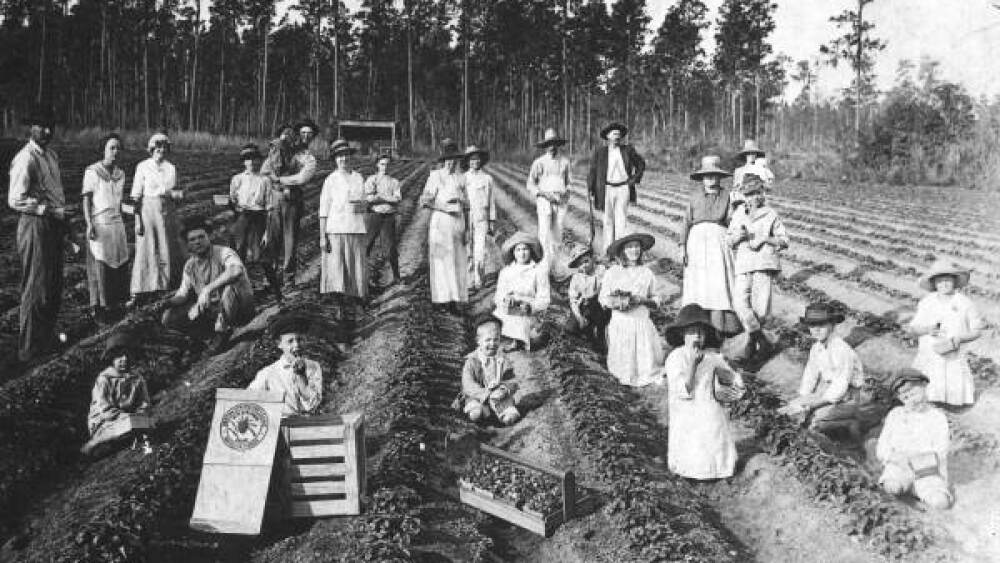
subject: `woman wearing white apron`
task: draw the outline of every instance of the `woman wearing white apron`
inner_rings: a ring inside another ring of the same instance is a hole
[[[701,168],[690,175],[691,179],[703,182],[702,188],[691,192],[681,233],[682,255],[684,270],[682,304],[698,304],[709,313],[714,327],[724,337],[737,335],[744,330],[735,311],[735,271],[733,254],[726,241],[727,228],[732,215],[730,191],[721,187],[720,180],[731,175],[719,167],[719,156],[703,156]]]
[[[464,156],[453,141],[446,139],[443,143],[443,154],[438,160],[444,164],[441,168],[431,171],[421,197],[421,204],[431,209],[428,240],[429,252],[429,272],[432,304],[448,306],[454,313],[459,313],[460,305],[468,302],[468,253],[466,245],[468,199],[466,193],[465,179],[457,164]]]
[[[514,351],[523,344],[530,352],[532,329],[541,324],[538,315],[546,309],[550,302],[550,289],[547,268],[542,264],[543,250],[538,240],[519,232],[510,237],[503,246],[503,256],[507,265],[499,272],[494,298],[496,309],[494,314],[502,323],[502,335],[514,341],[504,351]]]
[[[89,166],[84,173],[82,190],[84,217],[87,227],[87,268],[90,302],[95,318],[100,322],[106,321],[105,312],[115,313],[127,301],[129,293],[129,275],[128,262],[130,257],[125,228],[121,214],[121,207],[124,185],[124,172],[116,163],[122,144],[120,137],[115,133],[103,138],[101,144],[103,156],[102,160]]]
[[[155,297],[155,293],[169,290],[179,285],[181,271],[185,262],[178,238],[178,226],[175,214],[177,202],[183,199],[183,192],[177,188],[176,170],[173,164],[165,159],[170,149],[169,137],[162,133],[156,133],[150,137],[147,147],[151,157],[137,165],[130,196],[136,203],[136,250],[131,279],[131,291],[137,306],[146,300],[143,295]]]

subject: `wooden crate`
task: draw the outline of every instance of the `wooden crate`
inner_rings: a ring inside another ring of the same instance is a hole
[[[288,517],[317,517],[341,515],[358,515],[361,511],[361,498],[365,490],[365,467],[364,420],[362,412],[340,415],[329,415],[306,417],[290,417],[282,420],[282,434],[285,446],[284,471],[285,512]]]
[[[136,414],[123,414],[113,421],[104,425],[95,436],[81,447],[80,452],[84,454],[88,455],[95,451],[98,447],[115,441],[128,435],[134,431],[144,431],[154,429],[154,422],[151,416]]]
[[[495,497],[488,491],[475,486],[460,479],[459,484],[460,499],[464,503],[540,535],[548,537],[564,522],[570,520],[577,514],[588,509],[594,498],[584,495],[578,497],[574,474],[570,471],[563,471],[533,462],[525,458],[485,444],[479,444],[479,450],[484,453],[500,457],[533,470],[552,475],[561,480],[563,504],[562,509],[546,514],[520,509],[506,501]]]

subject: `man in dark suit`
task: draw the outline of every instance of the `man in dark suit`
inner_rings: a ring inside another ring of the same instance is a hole
[[[595,210],[602,212],[603,238],[599,250],[599,255],[604,255],[611,242],[629,233],[627,216],[628,204],[636,202],[636,187],[641,181],[645,168],[645,162],[631,145],[621,143],[622,138],[629,130],[623,123],[613,122],[602,129],[600,137],[608,141],[607,146],[596,149],[591,162],[588,181],[588,189]]]

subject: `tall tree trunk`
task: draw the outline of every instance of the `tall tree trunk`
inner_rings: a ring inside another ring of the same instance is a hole
[[[332,113],[334,117],[339,118],[340,103],[339,100],[339,55],[340,51],[339,32],[339,0],[333,0],[333,106]]]
[[[224,114],[225,80],[225,29],[224,24],[220,27],[220,65],[219,80],[218,103],[218,113],[216,119],[216,127],[221,131],[225,122]]]
[[[267,100],[268,84],[269,40],[271,20],[270,11],[265,16],[266,20],[263,29],[264,36],[263,41],[263,63],[261,77],[261,106],[259,115],[260,119],[260,133],[265,135],[267,123]]]
[[[201,10],[201,0],[195,0],[195,6],[196,12],[193,32],[194,36],[194,45],[192,57],[189,106],[188,119],[188,128],[193,130],[197,128],[196,115],[195,110],[197,103],[197,82],[200,36]]]
[[[405,1],[405,8],[407,16],[406,22],[407,42],[407,73],[408,107],[409,135],[411,151],[416,149],[416,133],[415,129],[416,125],[414,110],[413,73],[412,32],[412,0]]]
[[[47,22],[48,18],[47,9],[43,4],[41,9],[42,13],[41,24],[41,38],[39,51],[38,80],[36,94],[36,104],[42,104],[44,85],[44,74],[46,54],[45,48],[47,35]]]
[[[864,20],[863,16],[864,0],[858,0],[858,6],[856,27],[858,36],[857,39],[855,67],[856,74],[855,79],[856,88],[854,129],[856,143],[860,146],[861,134],[862,89],[862,61],[864,40],[863,25]]]
[[[755,96],[755,110],[754,117],[755,115],[754,137],[759,139],[761,134],[761,92],[759,71],[754,74]]]

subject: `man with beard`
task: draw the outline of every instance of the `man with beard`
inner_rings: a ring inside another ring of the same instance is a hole
[[[284,404],[281,417],[309,414],[316,410],[322,398],[323,377],[320,364],[303,356],[304,338],[309,328],[306,320],[293,316],[278,318],[272,325],[271,332],[277,340],[277,345],[283,355],[275,362],[260,370],[247,389],[254,390],[284,392]]]
[[[186,222],[181,233],[187,244],[190,257],[184,266],[181,284],[175,295],[167,299],[161,323],[167,328],[184,332],[194,332],[200,337],[210,329],[214,329],[214,338],[209,347],[210,352],[218,352],[228,341],[234,328],[246,324],[254,314],[254,302],[252,289],[245,267],[235,251],[229,247],[212,244],[209,235],[211,227],[203,217],[193,217]]]
[[[309,148],[319,131],[319,126],[310,119],[306,119],[293,126],[299,135],[295,153],[287,164],[286,170],[274,170],[272,159],[266,160],[262,168],[262,174],[269,177],[274,185],[280,188],[283,194],[280,204],[281,221],[283,228],[284,251],[283,272],[285,285],[294,283],[295,272],[297,267],[296,250],[299,238],[299,222],[303,212],[303,186],[311,180],[316,172],[317,162],[316,158]]]
[[[27,362],[41,355],[55,343],[55,324],[61,304],[61,294],[63,285],[64,241],[69,229],[66,219],[65,198],[57,155],[48,147],[53,137],[54,121],[49,112],[36,112],[23,122],[30,127],[30,139],[11,161],[9,179],[8,206],[20,215],[16,233],[16,243],[21,262],[21,284],[19,361]]]

